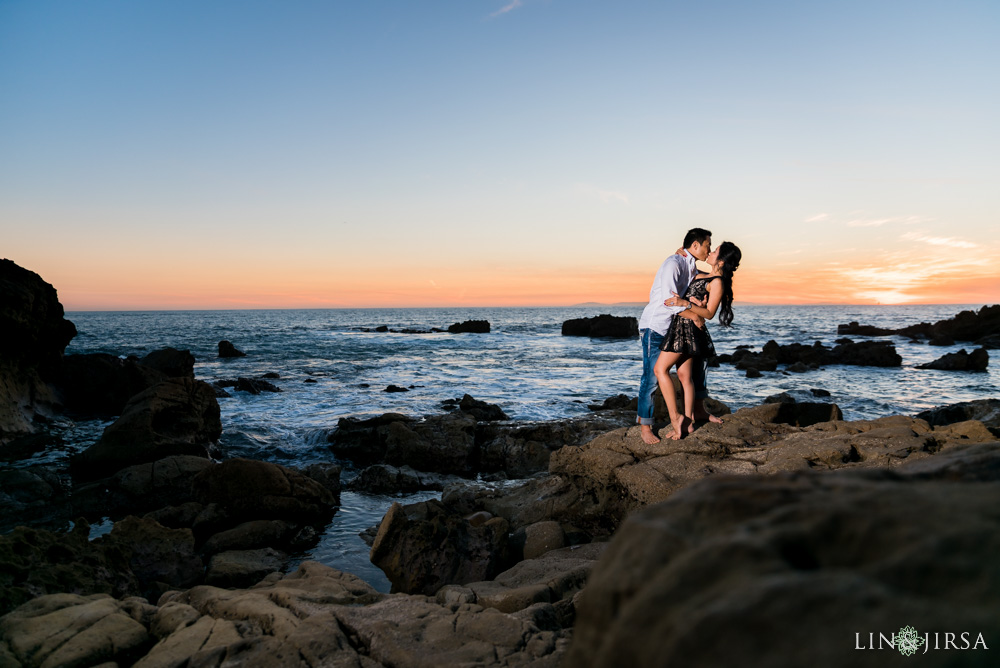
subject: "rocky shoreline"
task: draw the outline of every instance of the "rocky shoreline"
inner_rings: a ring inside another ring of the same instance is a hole
[[[855,650],[855,633],[892,633],[908,623],[924,631],[981,633],[989,649],[926,655],[932,665],[989,665],[1000,636],[1000,568],[995,558],[1000,528],[1000,399],[945,406],[919,415],[846,422],[835,404],[788,401],[788,396],[734,412],[712,403],[723,424],[705,424],[684,440],[647,445],[639,438],[629,397],[611,397],[585,417],[541,423],[514,423],[498,408],[467,395],[444,404],[441,414],[417,417],[391,413],[368,419],[344,418],[327,436],[332,460],[299,469],[220,454],[217,389],[194,378],[189,353],[167,349],[140,359],[61,355],[70,334],[53,289],[32,273],[4,264],[1,279],[20,286],[0,311],[6,330],[48,344],[3,352],[3,451],[12,456],[44,445],[45,422],[61,410],[118,417],[96,444],[73,458],[69,488],[62,473],[44,468],[0,471],[5,535],[0,536],[0,666],[382,666],[803,665],[884,665],[884,654]],[[359,469],[349,488],[380,493],[420,489],[441,490],[440,499],[392,507],[369,533],[371,559],[392,582],[392,593],[380,593],[353,575],[310,561],[286,574],[289,554],[313,544],[339,506],[342,464]],[[118,517],[109,534],[89,541],[88,515]],[[70,532],[14,526],[54,518],[73,519]],[[785,350],[767,346],[774,361],[832,350]]]

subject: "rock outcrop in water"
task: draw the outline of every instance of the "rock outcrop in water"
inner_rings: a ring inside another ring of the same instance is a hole
[[[637,338],[639,334],[637,318],[629,316],[613,316],[609,314],[604,314],[598,316],[567,320],[562,324],[562,336],[582,336],[596,338],[604,337],[611,338]]]
[[[996,345],[997,332],[1000,331],[1000,304],[984,306],[977,311],[962,311],[952,318],[932,323],[922,323],[897,329],[890,329],[861,325],[857,322],[838,326],[838,334],[876,336],[899,335],[939,342],[957,341],[980,342],[982,346],[989,341],[991,346]]]
[[[448,333],[488,333],[492,330],[489,321],[485,320],[467,320],[460,323],[454,323],[447,328]]]
[[[770,339],[759,354],[747,348],[740,348],[730,355],[719,355],[720,362],[733,363],[737,369],[751,371],[776,371],[779,364],[789,365],[788,370],[803,372],[823,366],[839,364],[860,366],[897,367],[902,365],[902,359],[891,342],[875,341],[855,342],[844,340],[831,349],[818,340],[812,345],[794,343],[781,345]]]
[[[956,371],[986,371],[989,360],[989,352],[984,348],[978,348],[970,354],[964,348],[955,353],[949,353],[938,359],[926,364],[920,365],[916,368],[926,369]]]

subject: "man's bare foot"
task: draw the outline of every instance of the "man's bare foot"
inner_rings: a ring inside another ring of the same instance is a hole
[[[677,418],[671,418],[671,423],[673,428],[673,432],[671,436],[671,440],[679,440],[684,437],[685,424],[687,420],[686,416],[682,415],[678,415]]]
[[[641,425],[640,430],[641,436],[643,441],[647,444],[651,445],[659,443],[660,439],[654,434],[650,425]]]

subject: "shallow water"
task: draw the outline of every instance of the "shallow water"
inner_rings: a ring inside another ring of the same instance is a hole
[[[587,414],[587,404],[621,393],[636,394],[641,362],[638,341],[562,337],[563,320],[606,313],[639,317],[640,307],[392,309],[128,312],[68,312],[79,331],[66,354],[101,352],[140,356],[167,346],[190,350],[196,358],[195,377],[208,381],[277,372],[282,393],[253,395],[241,392],[220,400],[224,432],[219,442],[226,457],[242,456],[293,465],[332,460],[325,437],[341,417],[375,415],[391,411],[415,415],[441,413],[441,401],[467,394],[501,406],[514,420],[544,420]],[[800,399],[814,400],[809,388],[828,389],[848,420],[913,413],[939,405],[1000,395],[1000,376],[994,368],[984,373],[930,371],[913,368],[970,344],[934,348],[902,337],[891,337],[904,361],[901,368],[831,366],[803,374],[764,373],[761,379],[748,379],[730,364],[709,370],[709,388],[713,396],[735,409],[760,403],[766,396],[785,391]],[[934,322],[981,305],[883,306],[772,306],[736,304],[732,329],[709,325],[718,353],[731,353],[739,344],[760,348],[769,338],[781,343],[822,341],[832,347],[838,324],[850,322],[897,328],[921,322]],[[345,492],[340,509],[315,550],[305,556],[357,574],[384,590],[389,584],[367,558],[368,548],[355,534],[378,521],[392,502],[434,497],[434,492],[400,499]],[[58,427],[65,444],[15,465],[64,464],[68,454],[93,444],[108,421],[65,422]],[[469,319],[489,319],[491,334],[404,334],[363,332],[362,328],[440,328]],[[218,359],[217,343],[225,338],[249,355],[245,358]],[[389,384],[411,388],[405,393],[384,393]]]

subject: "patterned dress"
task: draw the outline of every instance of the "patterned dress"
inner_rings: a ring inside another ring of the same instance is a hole
[[[714,345],[706,327],[700,329],[689,319],[676,315],[672,318],[670,327],[662,342],[660,350],[664,351],[681,353],[688,356],[709,358],[715,355]],[[695,279],[691,282],[684,296],[686,298],[706,299],[709,289],[709,283],[720,276],[706,276]]]

